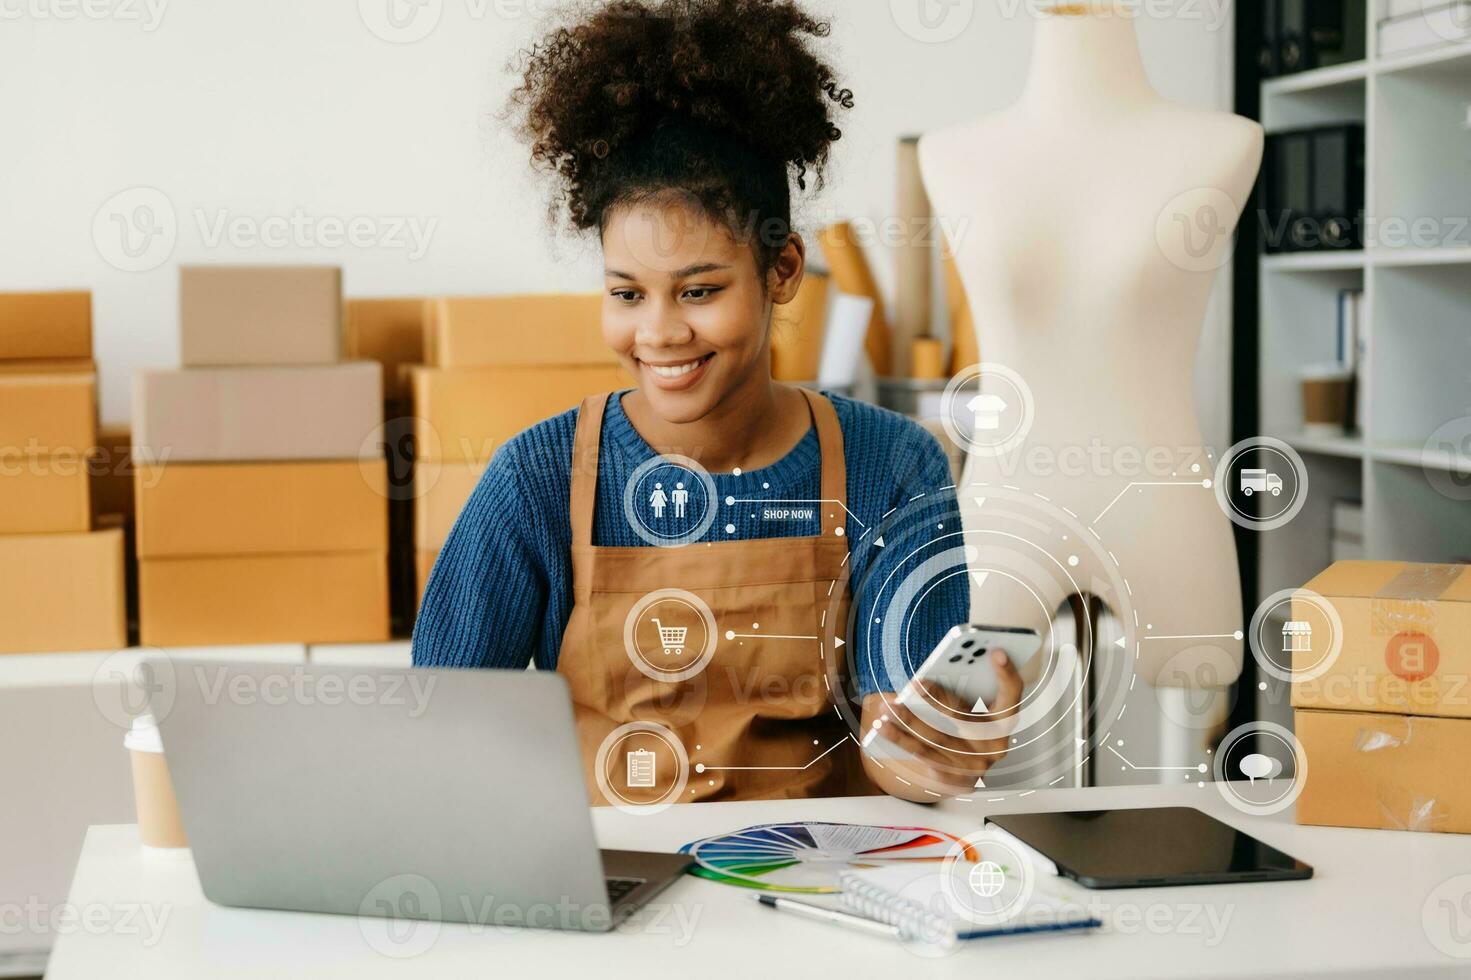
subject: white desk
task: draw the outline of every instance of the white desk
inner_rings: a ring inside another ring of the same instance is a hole
[[[767,976],[896,977],[1038,977],[1272,977],[1361,973],[1367,976],[1464,976],[1471,972],[1471,959],[1454,959],[1433,947],[1421,914],[1436,885],[1471,870],[1471,841],[1465,837],[1296,827],[1289,815],[1250,820],[1225,805],[1213,786],[1045,791],[993,804],[950,804],[927,809],[886,798],[680,806],[646,819],[600,808],[595,818],[604,847],[669,850],[692,839],[753,824],[798,818],[933,826],[961,834],[975,829],[982,812],[1193,804],[1316,866],[1313,881],[1090,893],[1057,883],[1100,908],[1111,927],[1097,934],[991,940],[971,944],[945,959],[923,959],[903,946],[764,910],[747,891],[687,876],[612,936],[409,923],[404,928],[429,930],[393,949],[429,946],[413,958],[395,958],[374,949],[357,918],[225,909],[205,902],[189,860],[144,857],[132,826],[95,826],[88,832],[69,900],[94,926],[63,932],[54,949],[47,980],[115,978],[376,977],[726,977],[761,980]],[[154,939],[138,912],[142,906],[164,923]],[[409,832],[435,832],[428,823]]]

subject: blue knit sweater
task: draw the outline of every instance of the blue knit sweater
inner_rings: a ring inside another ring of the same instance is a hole
[[[504,445],[496,454],[460,516],[432,571],[414,632],[413,653],[416,667],[444,667],[554,670],[573,603],[569,501],[577,409],[533,426]],[[900,415],[854,400],[831,395],[845,441],[850,541],[858,542],[865,527],[876,528],[885,515],[925,493],[927,516],[960,527],[949,464],[940,446],[928,432]],[[820,496],[820,446],[814,428],[781,461],[756,472],[712,474],[721,511],[701,542],[821,534],[820,518],[771,522],[760,519],[759,507],[725,505],[726,499],[817,500]],[[593,536],[595,546],[650,547],[631,527],[624,512],[624,489],[634,469],[656,455],[631,425],[616,394],[610,399],[604,419]],[[909,649],[901,659],[909,675],[949,628],[967,619],[969,596],[964,575],[938,584],[917,607],[909,625]],[[871,622],[876,588],[861,588],[861,582],[881,583],[888,575],[884,563],[903,561],[902,549],[879,548],[856,544],[849,575],[860,623]],[[855,630],[849,646],[861,696],[897,686],[870,667],[862,630]],[[891,675],[897,663],[891,652],[886,662]]]

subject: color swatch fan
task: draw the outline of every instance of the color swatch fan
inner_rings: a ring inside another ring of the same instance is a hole
[[[953,849],[970,847],[954,836],[929,829],[808,822],[763,825],[694,842],[681,849],[695,859],[691,874],[729,884],[761,890],[815,894],[838,893],[838,876],[847,871],[928,862],[939,864]]]

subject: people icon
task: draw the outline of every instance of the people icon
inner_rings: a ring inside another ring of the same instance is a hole
[[[662,483],[657,483],[655,489],[649,499],[650,504],[656,519],[662,520],[664,516],[664,512],[669,501],[669,495],[664,491]],[[677,492],[676,499],[678,499]]]
[[[684,519],[686,516],[686,508],[690,497],[690,493],[682,482],[677,484],[675,489],[672,494],[672,499],[675,509],[675,515],[676,519]]]

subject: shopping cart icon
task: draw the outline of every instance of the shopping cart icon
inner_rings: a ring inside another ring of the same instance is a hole
[[[653,618],[652,622],[657,626],[660,642],[666,656],[683,656],[688,633],[688,627],[665,627],[659,618]]]

